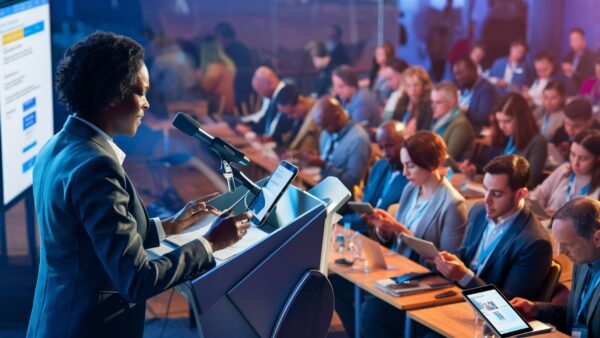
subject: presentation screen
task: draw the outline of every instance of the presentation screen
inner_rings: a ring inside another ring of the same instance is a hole
[[[0,2],[0,137],[2,189],[3,207],[9,205],[32,185],[32,171],[39,150],[53,134],[53,115],[50,25],[50,12],[48,0],[28,0]]]

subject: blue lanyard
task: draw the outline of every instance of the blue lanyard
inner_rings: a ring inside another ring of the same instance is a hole
[[[445,131],[450,124],[455,120],[456,116],[460,113],[460,109],[458,107],[454,107],[456,108],[451,112],[450,118],[441,126],[437,128],[434,132],[440,136],[442,136]]]
[[[467,89],[462,92],[460,97],[459,99],[460,105],[467,107],[469,107],[472,99],[473,94],[473,90],[471,89]]]
[[[514,153],[516,149],[514,143],[514,137],[512,136],[510,136],[504,150],[503,154],[506,155],[510,155]]]
[[[542,128],[542,132],[546,132],[548,129],[549,122],[549,118],[550,114],[546,111],[544,111],[543,118]]]
[[[404,116],[402,120],[402,123],[406,126],[411,116],[411,113],[408,111],[407,111]]]
[[[453,167],[449,167],[447,172],[446,177],[449,181],[450,180],[454,173],[454,172],[452,168]]]
[[[580,322],[580,318],[584,310],[594,293],[594,291],[600,283],[600,270],[593,275],[593,276],[590,284],[584,295],[577,313],[576,322],[578,323],[583,323],[581,322]]]
[[[574,184],[575,175],[572,171],[569,176],[569,180],[567,189],[566,198],[566,202],[569,202],[573,196],[572,197],[572,192]],[[591,182],[589,182],[589,183],[580,189],[578,196],[583,196],[588,194],[590,189],[591,189]]]
[[[413,197],[411,201],[411,207],[406,209],[402,216],[403,224],[411,231],[414,226],[414,222],[422,218],[427,206],[430,202],[431,198],[430,198],[417,209],[418,210],[413,211],[417,203],[419,193],[417,192]],[[410,219],[408,217],[410,213]]]
[[[483,247],[485,238],[488,232],[491,229],[488,225],[484,235],[481,241],[481,248],[477,264],[474,268],[478,275],[481,269],[484,265],[487,260],[487,258],[494,250],[506,233],[510,225],[507,226],[486,248]]]
[[[323,153],[321,153],[321,158],[326,162],[328,162],[334,151],[338,143],[353,127],[355,123],[354,121],[350,120],[347,124],[347,125],[343,127],[340,131],[336,133],[330,134],[330,140],[329,147],[325,148],[328,149]]]

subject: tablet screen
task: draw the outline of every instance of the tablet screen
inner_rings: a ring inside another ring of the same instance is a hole
[[[531,331],[531,328],[528,324],[497,290],[492,286],[481,288],[479,292],[470,293],[467,291],[462,293],[477,310],[480,314],[484,316],[487,322],[491,324],[495,330],[504,337],[519,333]]]
[[[285,161],[282,161],[272,174],[263,188],[253,201],[249,208],[253,215],[253,223],[258,225],[263,223],[268,214],[291,182],[297,173],[297,168]]]

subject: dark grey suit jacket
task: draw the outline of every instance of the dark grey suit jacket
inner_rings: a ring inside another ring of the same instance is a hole
[[[79,120],[69,117],[62,130],[45,145],[39,153],[33,173],[34,198],[40,230],[41,253],[39,271],[34,301],[27,337],[143,337],[145,300],[215,265],[214,260],[209,258],[205,248],[199,240],[195,240],[155,260],[148,259],[145,249],[160,245],[156,225],[148,217],[141,200],[118,160],[107,139]]]
[[[561,331],[567,334],[571,334],[571,330],[576,318],[580,305],[583,291],[590,278],[591,270],[588,265],[576,265],[573,269],[573,276],[572,287],[567,304],[555,304],[539,302],[536,304],[538,308],[538,319],[545,322],[548,322],[554,325]],[[600,336],[600,292],[596,289],[587,307],[587,317],[584,319],[588,329],[588,337],[596,337]]]
[[[548,232],[544,229],[531,211],[525,206],[496,247],[479,275],[474,277],[467,287],[472,288],[488,284],[494,284],[510,299],[514,297],[522,297],[530,299],[536,299],[544,281],[549,272],[552,260],[552,247]],[[458,254],[461,259],[467,266],[473,260],[487,226],[486,213],[484,203],[474,205],[469,214],[469,218],[464,240]]]

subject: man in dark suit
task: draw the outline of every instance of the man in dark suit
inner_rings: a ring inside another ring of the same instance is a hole
[[[363,190],[363,196],[362,201],[370,203],[373,207],[387,210],[390,205],[398,202],[404,188],[409,181],[402,173],[402,165],[400,159],[400,150],[404,142],[404,135],[405,129],[403,124],[398,121],[392,120],[382,124],[376,131],[376,140],[379,147],[383,152],[384,157],[374,163],[370,170],[368,178]],[[353,212],[344,216],[342,223],[350,222],[353,229],[365,233],[368,231],[367,224],[360,218],[360,214]]]
[[[586,47],[586,40],[584,31],[580,28],[573,28],[569,35],[569,40],[570,50],[563,59],[562,68],[563,72],[574,81],[575,85],[579,88],[584,80],[588,77],[594,75],[594,66],[597,55],[591,50]]]
[[[565,92],[567,96],[572,96],[577,94],[577,88],[572,79],[568,77],[557,67],[553,55],[547,50],[541,50],[534,55],[534,61],[535,77],[529,88],[524,88],[522,94],[535,106],[543,106],[543,92],[550,81],[557,81],[562,83],[565,88]]]
[[[486,191],[484,203],[473,206],[469,214],[467,229],[462,245],[457,256],[443,251],[434,259],[437,270],[446,277],[457,282],[464,288],[471,288],[488,284],[494,284],[509,298],[518,296],[536,299],[550,269],[552,258],[552,247],[548,233],[540,224],[533,213],[525,206],[524,199],[527,195],[527,184],[529,177],[529,166],[525,158],[514,155],[495,157],[485,168],[484,185]]]
[[[574,263],[572,285],[567,304],[557,304],[538,302],[532,302],[522,298],[513,298],[510,303],[527,318],[534,318],[553,324],[561,331],[574,337],[590,338],[600,336],[600,293],[597,288],[600,283],[600,201],[587,197],[578,197],[570,201],[558,210],[553,216],[552,233],[558,244],[561,253],[567,256]]]
[[[477,132],[483,127],[490,125],[490,116],[498,98],[498,94],[496,88],[486,79],[478,75],[477,66],[470,58],[466,57],[459,60],[453,66],[453,73],[455,81],[460,90],[459,106],[465,113]]]
[[[262,104],[259,111],[249,116],[246,116],[241,119],[242,124],[237,124],[236,129],[240,134],[244,134],[250,131],[254,131],[260,138],[263,142],[274,141],[281,144],[283,135],[289,133],[293,127],[293,121],[277,109],[276,101],[279,93],[286,85],[273,70],[265,66],[261,66],[255,72],[252,79],[252,86],[257,93],[262,97]]]
[[[149,219],[141,200],[122,166],[126,154],[111,140],[118,134],[134,136],[149,105],[145,95],[149,86],[148,69],[144,66],[144,49],[131,39],[109,33],[97,32],[70,47],[58,66],[56,83],[61,103],[76,114],[69,117],[62,130],[45,145],[39,153],[33,173],[34,201],[39,223],[41,248],[39,272],[27,337],[142,337],[146,299],[206,271],[216,265],[211,253],[233,243],[243,236],[249,223],[246,214],[233,218],[220,218],[204,237],[192,241],[155,260],[150,260],[144,249],[156,247],[165,236],[183,230],[215,209],[207,207],[203,200],[191,202],[175,216],[167,219]]]
[[[561,161],[568,161],[569,159],[571,144],[578,134],[587,129],[591,129],[600,130],[600,123],[593,116],[592,104],[587,100],[583,98],[576,98],[567,105],[564,110],[564,124],[555,133],[551,140],[551,142],[557,149],[563,158],[557,159]]]
[[[332,85],[331,75],[336,66],[331,61],[331,57],[325,46],[322,42],[309,42],[305,48],[309,52],[314,67],[318,71],[311,96],[314,98],[318,98],[324,95],[328,95],[330,93]]]
[[[350,64],[350,60],[348,56],[344,45],[341,39],[342,37],[342,30],[340,26],[335,23],[328,28],[326,40],[325,45],[331,58],[332,67],[334,68],[344,64],[348,65]]]

